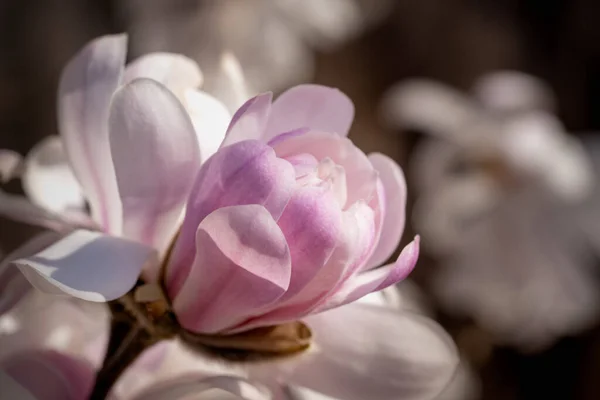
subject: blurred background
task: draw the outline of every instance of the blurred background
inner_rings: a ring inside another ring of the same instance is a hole
[[[497,399],[600,399],[600,201],[600,135],[600,3],[590,0],[161,0],[5,0],[0,3],[0,146],[25,154],[43,137],[57,133],[55,100],[59,74],[66,61],[89,40],[102,34],[129,32],[130,59],[152,51],[180,52],[197,60],[205,76],[204,89],[210,92],[217,81],[219,56],[231,50],[239,60],[252,91],[281,91],[300,82],[314,82],[340,88],[356,103],[356,118],[350,136],[364,152],[380,151],[397,160],[406,172],[409,191],[406,243],[415,232],[423,236],[423,255],[410,282],[400,287],[401,295],[440,322],[456,340],[463,358],[463,370],[440,400]],[[34,229],[2,219],[0,223],[0,251],[7,253],[35,233]],[[7,192],[21,192],[18,179],[1,186]]]

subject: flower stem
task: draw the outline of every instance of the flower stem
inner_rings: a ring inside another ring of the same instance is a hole
[[[95,385],[89,398],[91,400],[102,400],[106,399],[116,381],[144,350],[162,339],[153,335],[145,328],[143,324],[130,314],[126,312],[125,307],[121,300],[109,303],[112,315],[112,319],[110,337],[106,355],[102,367],[97,373]]]

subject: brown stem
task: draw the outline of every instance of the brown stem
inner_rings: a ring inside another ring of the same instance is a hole
[[[96,375],[96,382],[89,399],[92,400],[104,400],[110,392],[114,384],[124,372],[137,358],[144,350],[160,340],[149,333],[139,321],[126,312],[125,308],[119,301],[109,303],[112,315],[112,319],[110,337],[106,355],[103,365]]]

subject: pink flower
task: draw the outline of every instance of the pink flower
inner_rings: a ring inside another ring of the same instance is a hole
[[[153,279],[161,258],[166,264],[165,281],[176,315],[185,328],[200,333],[230,333],[302,318],[314,332],[314,345],[280,374],[260,380],[276,379],[274,387],[292,380],[290,367],[302,386],[345,399],[432,398],[448,381],[457,362],[456,351],[444,332],[432,320],[380,306],[350,303],[404,279],[416,263],[419,246],[418,237],[404,249],[395,262],[377,269],[396,249],[404,228],[406,191],[403,174],[397,164],[382,154],[365,155],[346,137],[354,115],[351,101],[338,90],[308,84],[290,89],[271,104],[271,94],[264,94],[247,101],[235,114],[220,149],[202,163],[197,134],[188,114],[174,93],[152,79],[137,79],[120,86],[121,50],[114,42],[109,46],[101,41],[84,51],[66,68],[67,84],[61,85],[61,132],[75,177],[79,180],[100,230],[77,229],[37,254],[20,258],[14,262],[29,280],[43,292],[63,294],[98,303],[115,299],[130,291],[143,270],[145,279]],[[168,260],[164,259],[177,231],[180,232]]]
[[[402,172],[396,163],[382,154],[372,154],[369,158],[346,138],[354,113],[351,101],[337,90],[315,85],[302,85],[288,90],[271,104],[271,94],[263,94],[248,101],[235,114],[221,149],[202,166],[193,186],[187,205],[185,218],[166,271],[166,285],[180,322],[188,329],[204,333],[231,332],[293,320],[345,304],[402,280],[414,268],[418,255],[418,238],[406,247],[396,262],[379,269],[373,269],[388,258],[396,248],[403,230],[406,186]]]

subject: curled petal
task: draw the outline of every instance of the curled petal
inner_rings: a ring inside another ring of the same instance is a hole
[[[196,90],[187,90],[184,95],[184,104],[190,116],[196,132],[201,151],[202,161],[206,160],[216,152],[219,148],[224,139],[228,125],[231,119],[229,112],[222,102],[202,91]]]
[[[369,155],[369,160],[378,173],[382,185],[383,197],[380,201],[381,213],[382,218],[377,246],[366,264],[366,268],[375,267],[386,261],[392,254],[398,245],[404,229],[406,213],[405,211],[407,191],[405,178],[402,170],[394,160],[380,153],[374,153]]]
[[[403,313],[384,307],[355,303],[306,318],[306,322],[315,332],[315,352],[309,353],[294,371],[288,382],[308,387],[321,393],[345,400],[388,399],[418,400],[435,398],[448,383],[457,367],[459,360],[454,343],[443,329],[432,320],[408,312]]]
[[[272,93],[269,92],[259,95],[247,101],[235,112],[228,128],[226,136],[221,146],[227,146],[241,141],[253,139],[258,140],[262,139],[267,125],[271,107]]]
[[[283,234],[267,210],[260,205],[247,205],[221,208],[212,213],[201,222],[196,237],[196,258],[187,277],[180,290],[175,293],[168,287],[175,313],[183,326],[195,332],[206,333],[215,333],[233,326],[259,310],[273,303],[283,295],[289,286],[291,270],[291,259],[289,249]]]
[[[32,395],[31,399],[42,400],[64,399],[69,400],[80,400],[86,398],[91,391],[94,382],[95,372],[90,364],[53,351],[37,351],[17,354],[2,362],[1,369],[15,382]],[[20,399],[23,397],[6,397],[9,398]],[[4,398],[4,386],[2,386],[2,393]]]
[[[341,235],[334,251],[329,259],[312,278],[298,293],[280,304],[272,311],[250,320],[234,330],[239,331],[259,326],[270,325],[298,319],[309,314],[332,296],[344,282],[354,274],[365,262],[373,243],[374,234],[373,211],[364,203],[358,203],[342,214],[342,221]],[[296,276],[301,276],[297,271]]]
[[[199,224],[205,217],[218,208],[235,205],[255,204],[262,205],[269,211],[275,221],[279,219],[291,196],[296,185],[294,169],[288,162],[277,158],[270,147],[257,141],[244,141],[221,149],[203,165],[193,187],[186,209],[186,214],[180,234],[175,245],[170,266],[167,270],[167,280],[171,288],[180,287],[194,258],[194,247],[196,232]],[[178,276],[179,283],[172,281],[174,270]]]
[[[63,71],[59,86],[58,113],[59,129],[64,141],[70,162],[89,202],[93,218],[107,231],[118,234],[121,230],[121,207],[110,150],[108,135],[108,120],[110,101],[121,80],[126,55],[127,39],[126,35],[114,35],[99,38],[91,42],[70,61]]]
[[[112,236],[106,236],[100,233],[82,230],[77,230],[35,255],[19,259],[14,262],[33,285],[44,292],[52,294],[66,294],[86,300],[96,302],[103,302],[113,300],[127,293],[133,286],[137,280],[143,267],[148,264],[156,263],[156,255],[154,250],[139,243]]]
[[[180,54],[157,52],[145,55],[138,58],[128,64],[125,70],[123,80],[124,85],[138,78],[148,78],[158,82],[165,86],[180,98],[186,89],[197,88],[201,86],[203,79],[200,69],[195,61]]]
[[[26,157],[22,177],[23,188],[28,197],[33,203],[51,211],[60,213],[69,210],[82,210],[86,204],[80,186],[71,169],[60,138],[56,136],[49,136],[34,147]]]
[[[310,154],[318,160],[329,158],[344,169],[346,176],[350,177],[347,181],[347,200],[343,209],[347,209],[359,200],[369,201],[375,194],[377,182],[377,173],[364,153],[353,144],[349,139],[333,133],[311,131],[303,134],[293,134],[273,144],[274,149],[278,157],[283,158],[293,157],[299,154]]]
[[[223,394],[223,392],[233,395],[233,398],[238,398],[244,400],[269,400],[271,397],[264,388],[260,387],[249,381],[240,377],[223,375],[207,377],[188,375],[183,377],[178,378],[150,387],[134,398],[134,400],[178,400],[187,398],[191,395],[199,399],[212,399],[218,393]],[[204,393],[207,397],[202,397]]]
[[[317,311],[322,311],[356,301],[367,294],[381,290],[399,282],[408,276],[415,266],[418,259],[419,251],[419,237],[417,236],[414,241],[407,245],[400,254],[396,262],[383,267],[364,272],[354,276],[344,283],[332,297],[319,307]]]
[[[336,133],[342,136],[347,136],[354,117],[354,107],[351,100],[342,92],[337,89],[319,85],[309,84],[294,86],[282,94],[274,101],[263,141],[268,141],[279,134],[300,128],[310,128],[311,130]]]
[[[123,232],[126,237],[139,241],[162,252],[165,250],[176,231],[178,221],[200,165],[200,156],[196,136],[188,115],[172,93],[163,86],[149,79],[138,79],[120,89],[114,96],[111,107],[110,118],[110,143],[123,210]],[[132,154],[140,154],[140,157],[132,157]]]

